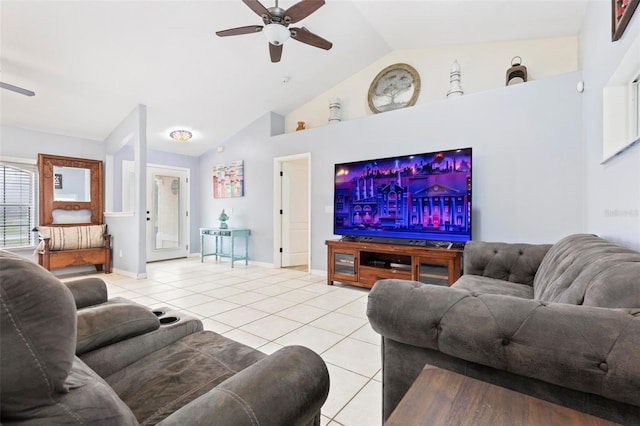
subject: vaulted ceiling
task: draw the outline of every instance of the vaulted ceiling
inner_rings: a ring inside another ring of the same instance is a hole
[[[28,97],[0,89],[0,121],[2,125],[97,140],[104,140],[113,128],[139,103],[148,107],[148,146],[155,149],[199,156],[270,110],[285,115],[392,51],[446,45],[578,35],[588,0],[418,1],[332,0],[298,24],[332,42],[334,47],[327,52],[290,39],[285,43],[281,63],[270,63],[267,40],[261,33],[221,38],[214,34],[219,30],[248,25],[262,25],[261,19],[242,2],[217,0],[57,1],[2,0],[0,4],[0,80],[35,91],[37,96]],[[178,144],[168,139],[169,130],[185,127],[195,134],[189,144]],[[297,2],[286,0],[278,3],[285,10]],[[263,0],[266,7],[274,6],[274,0]],[[291,79],[285,86],[281,82],[283,76]]]

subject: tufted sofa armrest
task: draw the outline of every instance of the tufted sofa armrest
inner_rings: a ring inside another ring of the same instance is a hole
[[[551,244],[523,244],[475,241],[470,241],[465,244],[464,253],[464,274],[476,275],[518,283],[532,285],[536,273],[544,257],[550,248]]]
[[[635,405],[640,404],[640,365],[637,361],[637,355],[640,351],[640,309],[612,309],[545,302],[492,294],[477,295],[466,290],[427,285],[411,281],[397,280],[381,280],[376,283],[369,295],[367,314],[373,329],[385,338],[413,346],[432,349],[451,356],[528,377]]]
[[[63,284],[70,290],[75,300],[77,310],[90,306],[101,304],[107,302],[108,297],[106,284],[101,278],[92,277],[66,282]]]
[[[329,375],[325,364],[321,358],[311,350],[301,346],[288,346],[255,363],[226,380],[207,393],[192,401],[160,422],[158,426],[180,426],[188,424],[249,426],[258,425],[268,426],[289,425],[315,425],[319,418],[319,412],[327,397],[329,389]]]

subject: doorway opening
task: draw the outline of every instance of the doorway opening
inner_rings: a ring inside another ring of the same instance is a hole
[[[147,245],[146,262],[152,262],[187,257],[189,252],[189,220],[188,216],[189,196],[189,170],[165,166],[147,165],[147,207],[146,211],[147,237]]]
[[[310,245],[311,241],[310,228],[311,218],[310,175],[310,153],[274,158],[274,204],[275,208],[274,221],[274,268],[289,268],[309,272],[311,264],[311,254]]]

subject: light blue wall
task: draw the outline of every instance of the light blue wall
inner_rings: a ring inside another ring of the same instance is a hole
[[[107,154],[111,156],[120,151],[122,147],[130,144],[133,148],[135,165],[135,199],[132,213],[128,215],[112,215],[107,212],[104,217],[112,238],[113,268],[137,277],[146,277],[146,229],[145,225],[146,193],[146,106],[138,105],[111,133],[105,140]],[[117,180],[113,170],[106,166],[105,181],[110,182]],[[113,205],[112,201],[106,200],[105,205]],[[114,195],[107,191],[107,198]]]
[[[5,156],[37,160],[38,153],[66,156],[99,160],[104,160],[105,152],[104,144],[100,141],[44,133],[26,129],[2,126],[0,129],[0,155]]]
[[[272,226],[273,222],[273,166],[274,150],[270,140],[272,128],[272,119],[283,124],[283,117],[269,112],[221,144],[225,147],[224,153],[219,154],[213,149],[200,157],[199,162],[200,177],[199,175],[200,188],[198,194],[200,217],[200,227],[217,227],[219,223],[218,218],[223,208],[229,215],[228,226],[236,228],[251,228],[251,242],[249,248],[249,257],[253,260],[272,263],[271,255],[273,236]],[[231,162],[238,160],[244,160],[244,197],[221,199],[213,199],[213,180],[212,171],[214,165]],[[212,251],[211,242],[207,242],[206,251]]]
[[[65,196],[74,195],[78,196],[75,199],[79,201],[86,201],[84,197],[90,193],[90,173],[89,169],[84,169],[71,167],[67,167],[58,169],[54,168],[54,173],[61,175],[61,188],[57,189],[54,189],[54,199],[58,199]]]
[[[270,137],[273,114],[266,115],[223,143],[224,153],[211,151],[200,157],[200,209],[202,226],[216,226],[218,213],[224,208],[233,208],[229,226],[248,227],[252,230],[250,254],[255,261],[273,263],[273,177],[274,157],[311,152],[311,269],[326,270],[326,248],[324,241],[332,238],[332,214],[325,209],[333,205],[333,167],[335,163],[473,146],[473,238],[494,241],[553,242],[571,233],[585,230],[585,196],[581,115],[583,97],[574,90],[582,73],[570,74],[442,101],[278,136]],[[232,199],[213,199],[211,173],[213,164],[244,159],[245,173],[245,197]]]
[[[112,177],[113,181],[113,212],[119,212],[123,211],[122,198],[119,194],[122,194],[123,189],[122,172],[122,161],[134,161],[134,148],[132,144],[127,144],[113,154],[113,173]]]
[[[603,89],[631,45],[640,35],[640,10],[636,12],[621,39],[611,43],[610,2],[592,1],[589,5],[579,40],[580,53],[585,84],[583,110],[587,205],[587,227],[588,231],[640,250],[640,144],[635,146],[605,164],[600,164],[602,160],[603,126]]]
[[[100,160],[105,161],[105,142],[51,134],[24,129],[2,126],[0,130],[0,156],[13,157],[36,160],[38,153],[42,153]],[[191,181],[190,186],[191,195],[190,208],[190,250],[193,254],[199,251],[199,236],[198,229],[200,225],[199,190],[199,159],[195,157],[152,150],[147,151],[147,163],[186,168],[190,170]],[[129,144],[123,147],[114,160],[114,194],[120,194],[122,186],[121,177],[121,159],[134,160],[133,146]],[[113,211],[121,211],[121,197],[114,197]]]
[[[326,269],[325,239],[332,238],[332,215],[324,210],[333,203],[333,163],[467,146],[474,147],[474,202],[473,215],[474,239],[511,241],[552,242],[572,232],[592,232],[640,249],[640,216],[608,216],[607,211],[638,211],[640,207],[640,145],[605,165],[600,165],[602,149],[602,88],[634,39],[640,34],[640,18],[634,17],[623,38],[614,44],[610,40],[610,3],[590,1],[580,41],[580,53],[583,71],[488,92],[475,94],[293,133],[276,136],[282,128],[282,118],[270,112],[219,145],[226,146],[223,154],[211,151],[196,159],[150,152],[148,162],[191,168],[191,252],[199,249],[197,233],[200,226],[218,226],[217,217],[222,208],[232,208],[230,225],[252,228],[251,256],[254,260],[273,263],[273,158],[311,151],[312,223],[312,270]],[[104,160],[104,149],[100,142],[3,127],[0,131],[0,155],[35,159],[38,152]],[[212,165],[235,160],[245,160],[245,198],[213,200],[211,171]],[[579,95],[574,88],[579,80],[585,80],[586,91]]]

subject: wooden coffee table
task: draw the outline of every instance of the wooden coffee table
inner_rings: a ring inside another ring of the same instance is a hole
[[[432,367],[426,367],[419,376],[386,422],[384,426],[415,426],[420,425],[429,426],[452,425],[461,426],[466,425],[481,426],[486,425],[497,426],[501,425],[510,426],[550,426],[554,425],[569,426],[593,426],[618,425],[615,423],[485,382],[448,371]]]

